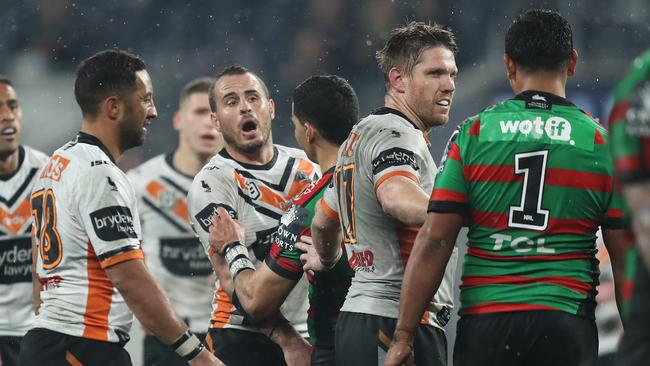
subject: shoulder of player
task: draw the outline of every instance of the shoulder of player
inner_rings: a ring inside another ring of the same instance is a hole
[[[278,151],[279,155],[284,154],[288,155],[287,156],[299,159],[309,160],[308,159],[304,151],[300,149],[290,147],[282,145],[274,144],[274,147],[278,149]]]
[[[161,170],[161,168],[164,164],[165,154],[160,154],[150,159],[145,161],[139,165],[131,169],[126,173],[129,178],[133,179],[146,178],[150,178],[153,176],[158,174]]]
[[[25,158],[27,162],[28,162],[30,166],[41,167],[46,163],[49,158],[48,155],[38,150],[26,145],[22,145],[25,151]]]

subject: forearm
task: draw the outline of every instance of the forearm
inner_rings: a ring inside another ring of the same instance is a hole
[[[629,206],[633,220],[633,225],[636,238],[636,244],[639,250],[639,253],[647,268],[650,268],[650,193],[650,183],[646,182],[642,183],[637,183],[629,185],[624,188],[625,197]]]
[[[626,257],[628,252],[633,246],[632,238],[627,235],[627,230],[613,230],[603,228],[602,230],[603,240],[609,254],[613,274],[617,306],[621,311],[623,285],[625,282],[625,275]]]
[[[323,211],[319,204],[317,208],[314,218],[312,221],[311,231],[313,243],[315,249],[321,259],[326,262],[335,262],[341,255],[341,243],[343,238],[340,226],[338,221],[331,220]]]
[[[175,341],[187,330],[186,326],[175,313],[167,297],[146,269],[142,260],[132,260],[120,263],[106,269],[107,273],[113,284],[119,291],[132,311],[143,326],[154,334],[164,343],[169,345]]]
[[[418,326],[422,315],[439,287],[444,276],[447,263],[453,251],[457,235],[462,223],[462,219],[459,215],[447,214],[443,215],[437,214],[430,214],[417,236],[414,246],[407,263],[401,293],[398,321],[396,327],[396,337],[404,336],[412,337]]]
[[[228,294],[228,296],[232,297],[234,284],[233,284],[228,265],[223,257],[216,253],[212,253],[210,256],[210,260],[212,264],[215,275],[219,282],[219,286]]]
[[[37,316],[40,311],[40,307],[42,302],[40,296],[40,292],[42,288],[36,266],[37,264],[38,248],[33,238],[32,240],[32,262],[31,266],[32,272],[32,288],[33,306],[34,312]]]
[[[388,215],[406,225],[420,227],[426,219],[429,200],[429,196],[413,181],[403,176],[395,176],[382,183],[377,189],[376,194],[383,211]]]

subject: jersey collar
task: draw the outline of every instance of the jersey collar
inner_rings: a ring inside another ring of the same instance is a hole
[[[540,91],[532,90],[526,90],[516,95],[513,99],[526,101],[527,103],[531,102],[535,102],[542,101],[554,105],[571,106],[575,107],[575,105],[567,99],[554,94],[549,93]]]
[[[419,130],[415,124],[402,112],[396,109],[384,106],[377,109],[372,112],[371,113],[371,114],[376,115],[380,115],[393,114],[398,116],[404,119],[411,124],[414,128]]]
[[[115,165],[115,160],[108,149],[98,138],[94,136],[80,131],[77,136],[76,141],[78,143],[83,143],[98,146],[96,147],[100,148],[110,159]]]
[[[257,165],[240,162],[235,159],[227,152],[225,148],[221,149],[218,154],[224,158],[229,159],[234,161],[241,166],[246,169],[253,170],[268,170],[272,168],[276,164],[278,158],[279,152],[276,146],[274,146],[274,154],[272,159],[267,163],[263,165]]]

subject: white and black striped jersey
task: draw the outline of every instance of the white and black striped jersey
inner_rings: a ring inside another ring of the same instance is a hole
[[[208,236],[213,216],[219,206],[224,207],[246,227],[245,245],[249,248],[250,258],[257,267],[266,256],[274,238],[282,214],[291,207],[293,198],[303,191],[319,175],[319,168],[309,160],[301,150],[275,145],[273,159],[267,164],[260,166],[241,163],[233,159],[224,149],[211,160],[196,176],[191,186],[188,198],[191,222],[206,251],[209,252]],[[212,328],[234,328],[257,331],[245,324],[241,315],[232,304],[229,297],[221,287],[217,286],[211,323]],[[283,314],[302,335],[307,335],[307,282],[303,279],[293,290],[281,308]]]
[[[213,271],[212,266],[201,244],[192,231],[190,224],[187,203],[187,196],[193,177],[184,174],[175,169],[172,162],[172,154],[163,154],[150,159],[127,173],[133,184],[137,196],[143,235],[142,246],[147,264],[150,271],[165,291],[178,315],[186,321],[193,332],[203,333],[207,332],[212,309],[212,294],[215,282],[211,280]]]
[[[18,169],[10,175],[0,176],[0,336],[22,336],[31,328],[34,317],[32,289],[32,268],[31,219],[30,199],[32,188],[38,173],[47,160],[47,156],[39,151],[23,145],[19,147],[19,162]]]
[[[34,186],[32,196],[32,208],[34,215],[33,231],[38,252],[36,268],[42,286],[40,294],[42,304],[34,326],[73,336],[109,342],[126,342],[134,316],[122,296],[114,286],[105,271],[109,267],[126,261],[144,259],[140,244],[142,239],[135,192],[125,173],[116,166],[107,148],[96,137],[80,132],[77,138],[55,151],[39,174]]]

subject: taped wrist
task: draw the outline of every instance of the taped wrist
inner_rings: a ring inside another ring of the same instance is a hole
[[[174,343],[170,345],[178,355],[182,357],[189,362],[199,355],[200,352],[205,348],[198,338],[188,330],[180,336]]]
[[[252,262],[248,256],[248,249],[238,241],[236,241],[227,245],[224,250],[225,254],[225,259],[228,264],[232,279],[234,281],[237,275],[241,272],[248,269],[255,270],[255,267]]]

